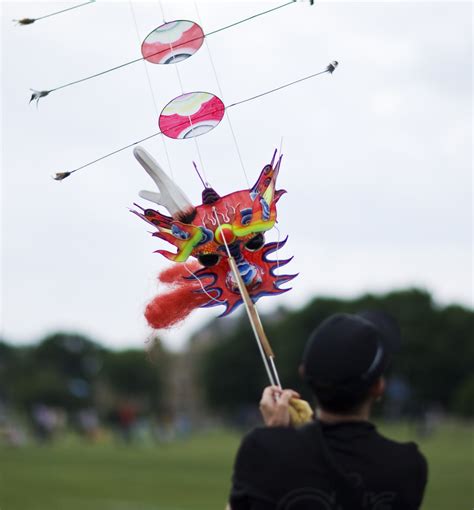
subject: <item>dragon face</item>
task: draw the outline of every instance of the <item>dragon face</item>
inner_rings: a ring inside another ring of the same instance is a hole
[[[157,252],[174,262],[186,262],[190,256],[196,258],[202,267],[186,279],[200,281],[200,287],[192,292],[202,293],[209,299],[199,306],[207,307],[224,304],[226,308],[223,315],[228,314],[242,302],[237,282],[229,264],[229,253],[234,259],[241,277],[253,301],[264,295],[279,294],[290,289],[280,289],[281,284],[293,278],[297,275],[276,275],[274,271],[291,260],[269,260],[268,255],[283,246],[287,240],[277,243],[265,243],[265,232],[271,229],[275,224],[277,216],[276,204],[285,191],[276,189],[276,182],[281,162],[281,156],[274,165],[276,150],[270,163],[264,167],[258,179],[252,188],[231,193],[221,197],[211,187],[206,187],[202,193],[203,203],[194,207],[187,202],[179,207],[174,206],[179,201],[170,198],[175,192],[163,189],[157,181],[155,167],[155,179],[161,192],[156,201],[173,212],[171,217],[152,209],[132,211],[157,229],[152,235],[168,242],[176,247],[176,252],[157,250]],[[142,192],[141,196],[150,197],[150,192]],[[143,165],[144,157],[136,157]]]

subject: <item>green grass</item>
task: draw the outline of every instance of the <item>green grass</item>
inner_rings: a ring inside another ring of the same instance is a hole
[[[109,442],[95,445],[79,443],[75,440],[63,441],[52,446],[28,446],[21,448],[0,447],[0,510],[200,510],[223,509],[228,494],[233,459],[239,442],[239,436],[229,432],[216,432],[211,434],[203,434],[166,444],[128,447]],[[474,508],[473,484],[474,462],[474,437],[472,429],[458,424],[445,425],[432,436],[417,441],[429,461],[430,469],[428,490],[423,510],[470,509]],[[414,430],[407,426],[380,426],[381,431],[387,435],[402,440],[416,439]]]

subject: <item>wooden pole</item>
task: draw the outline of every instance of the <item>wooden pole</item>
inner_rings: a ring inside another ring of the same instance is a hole
[[[257,342],[264,365],[271,385],[281,387],[281,386],[274,359],[274,354],[264,330],[257,310],[249,294],[246,286],[241,276],[236,262],[229,249],[225,235],[222,238],[228,257],[229,265],[239,289],[255,338]],[[216,209],[213,206],[213,211],[217,224],[221,225]]]

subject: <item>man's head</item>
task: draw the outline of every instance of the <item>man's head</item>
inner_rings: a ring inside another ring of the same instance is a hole
[[[382,395],[384,388],[383,375],[390,363],[394,352],[398,349],[400,342],[400,331],[396,320],[385,312],[367,311],[356,315],[338,314],[330,316],[313,332],[308,341],[303,355],[302,366],[303,377],[311,387],[321,408],[327,411],[339,414],[351,414],[355,412],[368,401]]]

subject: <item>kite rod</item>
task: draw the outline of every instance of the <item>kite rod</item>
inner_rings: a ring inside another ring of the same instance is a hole
[[[235,260],[229,249],[225,235],[222,235],[231,270],[236,281],[256,340],[269,381],[272,386],[277,386],[281,388],[281,385],[274,360],[275,356],[269,342],[264,330],[256,307],[249,294],[246,286],[241,276]],[[213,207],[213,212],[218,225],[221,226],[215,207]]]
[[[38,101],[41,98],[46,96],[55,91],[69,87],[74,85],[103,75],[114,71],[165,52],[170,50],[167,48],[158,51],[155,53],[132,60],[107,69],[105,70],[76,80],[56,87],[48,90],[43,90],[29,89],[33,92],[30,99],[30,103],[34,100]],[[173,47],[175,48],[185,45],[196,40],[201,39],[233,27],[248,21],[285,7],[296,2],[298,0],[291,0],[288,2],[281,5],[253,15],[215,30],[207,33],[202,36],[197,36],[191,39],[185,41]]]
[[[20,25],[29,25],[39,20],[54,16],[71,10],[79,8],[92,3],[95,3],[95,0],[88,0],[90,1],[77,5],[58,11],[36,18],[24,18],[17,20],[11,20],[13,21]]]
[[[228,109],[254,100],[304,81],[326,73],[332,74],[338,65],[338,61],[333,61],[324,70],[290,82],[275,88],[256,95],[231,104],[225,107],[226,111]],[[81,166],[69,171],[56,173],[53,178],[56,180],[60,181],[68,177],[72,174],[120,152],[161,134],[163,133],[160,131],[146,137],[110,152]],[[186,125],[190,122],[187,120],[174,125],[174,127],[178,127],[181,125]],[[199,120],[200,117],[197,117],[193,120]],[[210,113],[208,111],[206,115]]]

